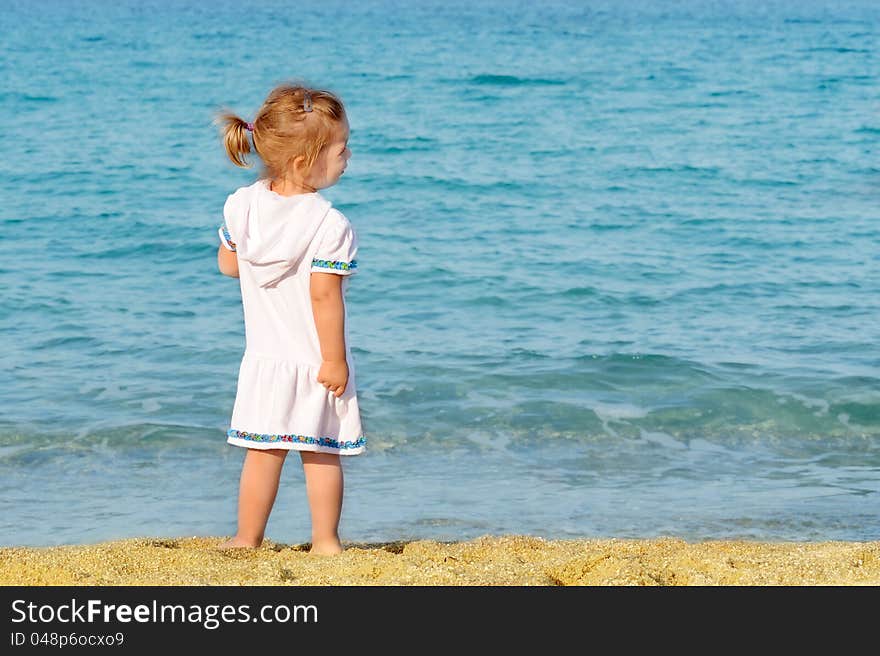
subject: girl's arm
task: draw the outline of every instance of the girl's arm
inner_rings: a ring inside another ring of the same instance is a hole
[[[310,291],[312,307],[320,344],[322,359],[326,361],[346,361],[346,356],[344,337],[344,309],[341,288],[341,280],[342,276],[328,273],[310,273]]]
[[[327,273],[310,273],[310,295],[315,323],[319,338],[322,362],[318,375],[318,382],[323,384],[338,397],[343,394],[347,385],[349,373],[346,358],[346,348],[344,336],[345,311],[341,288],[343,276]]]
[[[239,274],[238,262],[236,253],[227,249],[221,244],[218,248],[218,256],[217,254],[218,267],[221,273],[228,276],[238,278]]]

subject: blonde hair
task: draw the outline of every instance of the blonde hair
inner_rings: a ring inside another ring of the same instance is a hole
[[[310,88],[299,83],[283,83],[272,90],[258,111],[252,123],[254,151],[265,166],[261,176],[273,179],[283,178],[291,169],[294,159],[300,156],[305,157],[305,170],[309,171],[325,146],[333,141],[345,116],[344,106],[339,98],[329,91]],[[244,168],[252,168],[245,157],[252,152],[247,130],[249,124],[230,110],[222,109],[216,115],[215,123],[221,126],[221,134],[228,156],[235,165]]]

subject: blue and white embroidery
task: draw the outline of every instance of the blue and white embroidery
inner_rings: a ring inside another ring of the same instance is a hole
[[[357,268],[357,260],[352,260],[351,262],[326,260],[314,258],[312,262],[312,267],[338,270],[351,271]]]
[[[220,237],[221,242],[225,248],[229,250],[234,252],[236,251],[236,247],[226,226],[224,225],[219,228],[218,233]]]
[[[340,441],[327,437],[316,438],[311,436],[299,435],[271,434],[260,434],[230,429],[227,432],[228,437],[243,439],[249,441],[265,443],[285,442],[290,443],[310,444],[343,450],[360,448],[365,446],[367,440],[363,436],[353,441]]]

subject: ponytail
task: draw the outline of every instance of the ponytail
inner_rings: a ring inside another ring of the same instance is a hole
[[[228,156],[235,165],[244,168],[252,168],[244,157],[252,152],[251,144],[247,134],[249,124],[230,111],[221,110],[213,123],[221,125],[221,133]]]

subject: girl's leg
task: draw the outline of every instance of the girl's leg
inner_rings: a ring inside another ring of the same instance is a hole
[[[336,454],[300,451],[305,477],[312,522],[312,547],[310,553],[329,554],[339,553],[343,550],[338,535],[338,528],[342,507],[344,482],[340,456]]]
[[[276,497],[283,463],[288,452],[286,449],[247,449],[240,481],[238,512],[238,530],[235,537],[219,546],[220,548],[239,547],[259,547],[262,543],[267,522]]]

